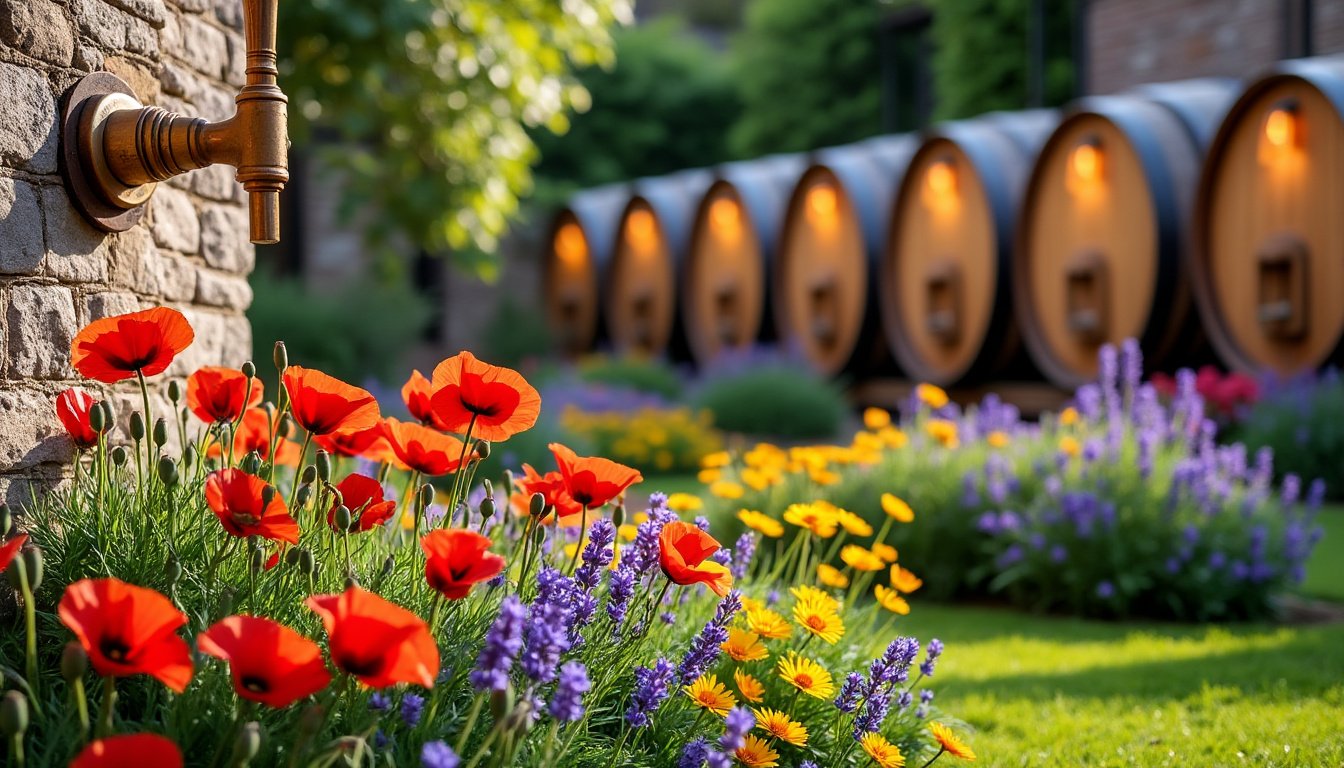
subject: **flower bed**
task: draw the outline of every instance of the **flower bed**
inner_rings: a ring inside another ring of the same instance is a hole
[[[963,414],[935,387],[920,386],[907,418],[897,426],[885,411],[865,413],[866,428],[847,446],[784,450],[762,445],[730,461],[719,455],[702,474],[724,511],[776,509],[793,501],[819,498],[876,522],[886,513],[920,517],[918,525],[899,527],[892,542],[903,554],[903,561],[929,581],[936,595],[998,593],[1024,606],[1106,616],[1140,615],[1200,620],[1261,617],[1273,612],[1275,595],[1303,578],[1303,566],[1321,532],[1313,520],[1325,488],[1318,480],[1303,495],[1302,480],[1288,475],[1277,492],[1272,487],[1272,456],[1267,449],[1250,456],[1242,444],[1217,445],[1192,373],[1179,374],[1176,396],[1165,406],[1152,386],[1139,381],[1138,347],[1129,343],[1120,355],[1111,347],[1102,351],[1102,382],[1079,389],[1074,406],[1032,424],[992,397]],[[852,564],[831,561],[828,565],[855,571]]]
[[[19,517],[0,509],[0,562],[22,605],[21,617],[0,638],[4,685],[0,722],[12,765],[423,765],[432,768],[485,765],[702,766],[927,765],[942,758],[974,759],[957,722],[937,709],[928,685],[943,647],[892,632],[905,600],[860,605],[855,598],[887,569],[887,561],[846,587],[813,584],[822,542],[805,524],[794,548],[769,562],[753,557],[759,538],[749,533],[723,549],[703,521],[685,522],[656,494],[646,511],[630,515],[619,500],[640,474],[620,464],[552,444],[556,470],[526,469],[498,489],[475,473],[494,445],[532,427],[541,399],[519,374],[460,354],[408,382],[402,394],[415,422],[382,418],[371,394],[318,371],[289,365],[283,345],[276,345],[274,382],[261,380],[254,366],[204,369],[168,389],[173,411],[155,417],[145,383],[194,340],[183,316],[163,308],[98,321],[79,332],[71,359],[80,374],[110,384],[135,378],[145,396],[122,430],[108,403],[73,389],[57,399],[58,412],[81,451],[71,487],[38,499]],[[905,592],[915,587],[898,564],[892,575]],[[857,529],[851,533],[876,552],[883,544]]]

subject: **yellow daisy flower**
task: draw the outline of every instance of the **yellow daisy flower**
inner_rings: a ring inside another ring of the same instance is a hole
[[[877,600],[881,606],[890,611],[899,615],[908,615],[910,611],[909,605],[905,599],[899,595],[897,591],[880,584],[874,586],[874,593]]]
[[[950,728],[938,722],[930,723],[929,729],[940,744],[940,749],[955,757],[973,762],[977,757],[973,750],[958,738]]]
[[[710,484],[709,492],[716,497],[731,500],[739,499],[744,495],[745,491],[741,485],[733,482],[720,480]]]
[[[748,733],[745,738],[745,743],[735,751],[735,759],[747,768],[773,768],[778,765],[779,753],[772,749],[768,742]]]
[[[1008,445],[1010,441],[1010,436],[1005,432],[996,430],[989,433],[986,437],[986,441],[992,448],[1002,448]]]
[[[820,638],[827,643],[833,645],[843,636],[845,629],[842,620],[837,612],[832,608],[816,601],[799,600],[794,605],[793,614],[794,621],[807,632]]]
[[[779,475],[775,472],[749,467],[742,470],[739,474],[741,481],[749,487],[757,491],[762,491],[769,487],[779,480]]]
[[[756,726],[770,737],[781,740],[796,746],[802,746],[806,745],[808,738],[807,728],[784,712],[767,708],[751,708],[756,718]]]
[[[784,527],[778,520],[767,514],[754,510],[742,509],[737,514],[738,519],[749,528],[756,531],[769,538],[780,538],[784,532]]]
[[[620,539],[627,541],[632,541],[636,538],[638,531],[637,525],[631,524],[623,524],[618,527],[617,533]]]
[[[1060,451],[1071,458],[1077,457],[1081,451],[1081,445],[1077,439],[1071,436],[1065,436],[1060,438],[1058,446]]]
[[[842,561],[856,570],[869,572],[883,570],[887,564],[879,557],[868,549],[858,545],[850,544],[843,547],[840,554]]]
[[[649,520],[649,516],[647,511],[641,511],[634,514],[631,519],[634,524],[638,525]]]
[[[899,556],[897,548],[881,543],[874,543],[871,548],[874,554],[875,554],[884,561],[888,563],[893,563],[897,561]]]
[[[920,401],[932,409],[938,409],[947,405],[949,401],[948,396],[945,391],[935,385],[924,383],[917,385],[915,391],[916,395]]]
[[[791,626],[783,616],[772,610],[763,608],[758,610],[747,612],[747,621],[749,629],[761,637],[769,639],[788,639],[791,635]]]
[[[919,589],[922,585],[922,580],[917,577],[914,573],[898,565],[892,565],[891,570],[891,583],[894,588],[900,592],[905,593],[911,593]]]
[[[790,589],[790,592],[798,602],[804,602],[812,604],[823,610],[834,612],[838,611],[840,606],[839,601],[828,592],[809,585],[802,585]]]
[[[864,751],[881,768],[903,768],[905,764],[905,759],[899,749],[879,733],[871,732],[865,734],[860,741],[860,745]]]
[[[809,478],[815,483],[822,486],[829,486],[837,484],[842,480],[842,476],[836,472],[825,469],[813,469],[809,471]]]
[[[729,628],[729,639],[721,645],[721,649],[730,657],[737,662],[748,662],[767,658],[769,653],[765,646],[760,642],[760,636],[755,633],[737,628]]]
[[[1059,423],[1064,426],[1070,426],[1078,422],[1080,417],[1078,411],[1072,407],[1066,407],[1059,415]]]
[[[890,517],[902,523],[908,523],[914,521],[914,513],[910,506],[905,501],[891,493],[884,493],[881,497],[881,505],[884,512]]]
[[[725,716],[736,704],[736,700],[723,684],[718,681],[715,675],[710,674],[701,676],[690,685],[684,686],[683,690],[692,700],[694,705],[710,711],[719,716]]]
[[[703,456],[701,460],[701,467],[705,469],[719,468],[727,466],[731,461],[731,455],[726,451],[718,451]]]
[[[765,693],[763,685],[759,680],[750,674],[744,672],[739,669],[734,671],[734,681],[738,691],[744,700],[750,703],[760,703],[763,699]]]
[[[670,494],[667,498],[667,507],[673,511],[678,512],[690,512],[697,511],[703,508],[703,501],[695,495],[679,492]]]
[[[896,449],[904,447],[908,441],[908,436],[901,430],[895,427],[888,427],[878,431],[878,435],[886,446]]]
[[[780,658],[777,669],[779,676],[787,683],[805,694],[821,699],[829,698],[834,692],[834,687],[830,673],[823,667],[814,661],[790,652],[787,657]]]
[[[864,425],[866,429],[875,431],[891,426],[891,414],[886,410],[875,407],[870,407],[865,409],[862,415]]]
[[[959,446],[958,428],[955,422],[943,419],[931,419],[925,425],[926,433],[944,447],[950,449],[955,449]]]
[[[843,572],[828,564],[818,564],[818,580],[824,585],[832,588],[843,589],[849,585],[849,579]]]
[[[807,529],[821,538],[830,538],[837,532],[838,522],[837,516],[833,512],[815,504],[792,504],[784,511],[784,521],[796,526]]]
[[[836,510],[838,522],[850,535],[858,537],[867,537],[873,535],[873,529],[871,525],[861,517],[847,510],[841,509]]]
[[[742,613],[745,614],[752,611],[757,611],[765,608],[765,604],[761,601],[745,595],[741,595]]]
[[[722,475],[721,469],[703,469],[697,474],[697,478],[700,483],[707,485],[719,481]]]

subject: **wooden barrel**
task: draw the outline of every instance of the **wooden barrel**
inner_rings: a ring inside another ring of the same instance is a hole
[[[917,142],[911,135],[883,136],[854,144],[817,151],[789,197],[771,282],[774,296],[774,322],[779,341],[793,348],[823,374],[871,371],[887,357],[876,312],[875,281],[876,260],[886,233],[891,197]]]
[[[1069,390],[1096,378],[1100,346],[1137,338],[1151,369],[1189,364],[1193,346],[1202,339],[1191,300],[1188,275],[1189,219],[1197,188],[1200,165],[1207,143],[1240,87],[1234,80],[1202,79],[1147,87],[1123,94],[1085,98],[1075,102],[1045,144],[1035,164],[1023,200],[1012,270],[1016,318],[1034,364],[1054,383]]]
[[[703,169],[693,169],[664,176],[637,180],[632,185],[633,192],[620,217],[612,263],[603,283],[604,323],[614,352],[621,354],[685,358],[685,339],[678,313],[678,277],[688,249],[695,207],[712,181],[710,171]]]
[[[1344,56],[1282,61],[1274,71],[1252,83],[1233,105],[1210,146],[1200,181],[1194,219],[1195,248],[1192,269],[1195,298],[1207,335],[1226,365],[1246,372],[1267,369],[1286,374],[1317,367],[1340,358],[1344,330],[1344,122]]]
[[[802,155],[781,155],[722,165],[715,172],[716,178],[697,208],[679,293],[685,334],[692,359],[700,366],[711,362],[721,351],[748,347],[762,337],[770,302],[767,277],[775,252],[781,222],[789,195],[806,165]]]
[[[542,261],[543,284],[542,293],[543,309],[557,345],[567,355],[579,355],[593,350],[603,337],[599,307],[599,284],[613,253],[617,226],[623,208],[629,199],[629,185],[612,184],[575,193],[552,220]]]
[[[908,377],[945,386],[974,383],[995,374],[1023,376],[1022,355],[1010,305],[1010,261],[1012,237],[1022,190],[1035,154],[1057,119],[1054,111],[1032,110],[1013,113],[995,113],[940,125],[924,138],[911,160],[891,210],[891,231],[882,256],[880,274],[881,318],[892,353]]]

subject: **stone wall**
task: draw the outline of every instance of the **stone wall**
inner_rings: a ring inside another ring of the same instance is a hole
[[[41,488],[66,476],[73,449],[53,416],[53,396],[69,386],[95,387],[80,381],[69,366],[69,346],[76,330],[96,318],[161,304],[181,309],[196,329],[196,341],[167,374],[178,377],[203,364],[237,365],[250,354],[250,329],[243,313],[252,297],[246,278],[255,259],[248,237],[245,201],[229,167],[208,168],[159,185],[139,226],[111,236],[90,227],[70,203],[57,170],[58,122],[61,95],[86,72],[112,71],[130,84],[142,102],[216,121],[233,113],[233,96],[244,79],[241,0],[0,0],[0,335],[5,349],[0,365],[0,496],[11,503],[25,499],[34,480]],[[135,390],[122,384],[114,395],[123,418],[129,413]]]

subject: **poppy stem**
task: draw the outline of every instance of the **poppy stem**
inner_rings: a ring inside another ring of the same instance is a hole
[[[113,713],[115,700],[117,696],[115,688],[115,677],[111,675],[106,675],[103,681],[103,697],[101,705],[97,733],[99,739],[111,735],[113,728]]]
[[[87,741],[90,734],[90,725],[87,699],[83,681],[83,675],[74,678],[71,685],[71,695],[77,711],[80,725],[80,737],[82,741]]]
[[[475,726],[477,720],[486,697],[485,693],[478,693],[475,697],[472,707],[468,714],[467,720],[464,728],[460,731],[457,742],[455,746],[455,751],[460,755],[465,748],[467,740]]]
[[[33,596],[32,587],[26,567],[16,567],[12,570],[17,573],[20,583],[20,589],[24,603],[26,662],[25,672],[30,690],[29,695],[35,710],[40,710],[38,694],[39,686],[37,659],[35,602]]]
[[[441,527],[446,527],[450,524],[452,515],[460,498],[465,495],[469,488],[462,488],[463,467],[463,463],[471,446],[471,438],[475,423],[477,419],[477,415],[473,413],[463,438],[463,445],[454,475],[454,479],[449,511],[441,523]]]
[[[306,431],[304,441],[298,459],[291,491],[288,497],[291,501],[295,498],[303,473],[305,455],[312,441],[312,433]],[[273,468],[276,461],[276,457],[273,449],[271,458]]]
[[[153,434],[154,424],[146,380],[141,369],[136,369],[136,374],[141,392],[144,409],[145,425],[147,432],[146,441],[146,472],[153,473],[155,464],[153,453],[154,448],[153,439],[149,436]]]
[[[576,568],[582,550],[585,543],[586,531],[586,525],[588,510],[588,506],[584,504],[580,525],[580,535],[578,543],[569,564],[567,571],[567,575],[572,575]],[[557,518],[557,526],[559,525]]]

